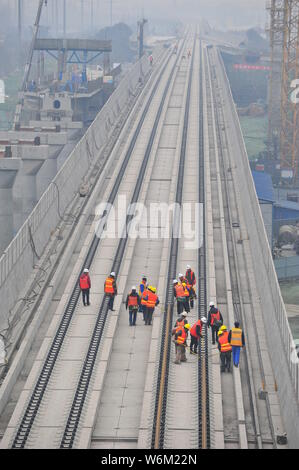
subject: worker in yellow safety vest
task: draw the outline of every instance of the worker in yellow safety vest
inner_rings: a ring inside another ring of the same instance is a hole
[[[240,327],[240,326],[239,322],[235,322],[233,327],[229,333],[228,340],[232,348],[233,362],[235,367],[239,367],[240,354],[241,348],[246,346],[245,345],[245,338],[244,333]]]

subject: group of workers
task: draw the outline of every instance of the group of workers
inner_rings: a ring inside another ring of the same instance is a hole
[[[220,354],[221,366],[221,372],[231,371],[231,356],[233,356],[233,362],[235,367],[239,367],[240,354],[241,348],[245,346],[245,340],[244,333],[240,327],[239,322],[235,322],[234,327],[229,331],[224,324],[222,315],[218,307],[216,307],[214,302],[210,302],[210,309],[208,313],[208,318],[204,317],[198,320],[191,326],[188,321],[187,316],[194,307],[194,300],[197,298],[195,289],[196,281],[196,276],[188,264],[185,276],[180,272],[177,279],[173,280],[173,291],[177,304],[177,310],[178,318],[172,331],[173,342],[175,343],[176,356],[175,363],[187,362],[186,353],[188,334],[189,332],[191,337],[190,348],[190,354],[197,354],[199,341],[203,337],[202,333],[203,325],[211,328],[213,345],[217,343]],[[133,286],[126,299],[126,310],[129,310],[129,326],[136,326],[137,316],[138,312],[142,313],[145,325],[151,325],[154,312],[156,307],[160,303],[157,293],[157,289],[147,283],[147,278],[143,277],[139,287],[138,293],[136,286]],[[104,291],[108,299],[108,307],[113,312],[114,300],[117,293],[116,274],[112,271],[105,281],[104,287]],[[79,285],[82,292],[83,306],[90,306],[90,296],[91,282],[88,268],[84,269],[79,281]]]
[[[160,301],[156,293],[157,289],[152,286],[147,284],[147,278],[143,277],[141,282],[139,286],[139,294],[135,286],[132,287],[132,291],[128,295],[126,301],[126,309],[130,308],[129,309],[129,322],[130,326],[136,326],[137,313],[139,312],[143,314],[143,320],[146,325],[151,325],[155,307],[159,305]]]
[[[181,273],[178,274],[179,282],[177,279],[173,280],[173,288],[174,296],[177,302],[177,312],[179,316],[185,310],[188,314],[194,307],[194,301],[196,298],[196,294],[195,290],[196,280],[195,275],[190,266],[188,264],[185,276]]]

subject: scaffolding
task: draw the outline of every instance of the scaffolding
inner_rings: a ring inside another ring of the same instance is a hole
[[[292,82],[299,78],[299,0],[284,0],[284,17],[283,40],[282,82],[281,91],[281,122],[280,143],[281,165],[282,169],[290,170],[294,182],[297,182],[298,176],[299,146],[299,117],[298,106],[292,102],[291,96],[293,91],[292,86]]]
[[[281,80],[282,76],[281,72],[282,66],[283,37],[284,25],[284,0],[272,0],[267,6],[270,16],[270,26],[268,30],[270,42],[270,53],[271,65],[269,81],[269,94],[268,101],[269,105],[268,110],[269,119],[268,126],[268,158],[278,158],[279,142],[281,123],[280,115],[281,103]]]

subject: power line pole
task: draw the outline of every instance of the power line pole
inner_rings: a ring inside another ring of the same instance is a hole
[[[22,62],[22,52],[21,54],[22,49],[21,44],[22,46],[22,0],[18,0],[18,36],[19,54],[19,65],[21,68]]]

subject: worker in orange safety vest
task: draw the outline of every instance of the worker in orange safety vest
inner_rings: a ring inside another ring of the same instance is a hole
[[[181,362],[185,362],[187,361],[186,354],[188,332],[190,329],[190,324],[186,324],[185,326],[179,326],[175,327],[172,331],[173,339],[174,344],[175,342],[175,347],[176,355],[175,364],[180,364]]]
[[[203,325],[207,323],[207,321],[206,317],[202,317],[204,318],[199,319],[192,327],[190,331],[191,340],[190,349],[190,354],[197,354],[197,349],[199,341],[199,339],[203,337],[202,335],[202,331]]]
[[[228,338],[229,334],[225,325],[224,325],[219,329],[218,336],[218,348],[220,352],[221,368],[221,372],[225,372],[226,368],[228,372],[230,372],[231,366],[231,359],[232,347],[230,343]]]
[[[151,325],[153,315],[155,308],[160,302],[158,297],[156,294],[156,288],[152,286],[148,286],[147,293],[144,299],[146,303],[145,321],[145,325]]]
[[[117,288],[115,279],[116,275],[113,271],[108,278],[106,280],[104,286],[104,290],[105,294],[109,297],[108,309],[112,311],[114,311],[113,307],[114,303],[115,296],[117,295]]]
[[[129,309],[129,325],[132,326],[136,326],[137,313],[140,303],[140,298],[138,294],[137,295],[137,290],[135,286],[133,286],[131,291],[128,295],[126,301],[126,309],[130,308]]]
[[[190,265],[187,265],[185,278],[187,283],[187,287],[189,288],[190,294],[190,308],[193,309],[194,307],[194,299],[196,299],[197,298],[195,288],[196,282],[196,278],[194,273],[192,270]]]
[[[90,306],[90,296],[91,282],[89,274],[89,271],[86,267],[80,277],[79,283],[81,291],[82,291],[83,305],[86,306]]]

